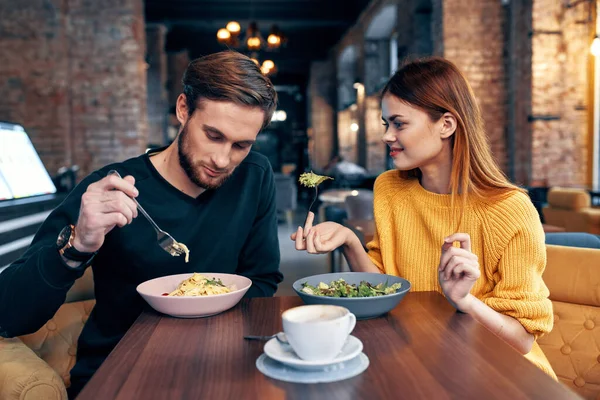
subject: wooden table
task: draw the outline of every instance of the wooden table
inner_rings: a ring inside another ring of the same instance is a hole
[[[329,189],[319,194],[319,200],[324,203],[335,204],[344,204],[346,197],[351,196],[358,196],[362,192],[372,192],[371,190],[363,189]]]
[[[457,313],[440,294],[434,292],[408,293],[395,310],[383,317],[358,322],[353,334],[363,341],[365,354],[370,358],[370,366],[363,374],[341,382],[309,385],[285,383],[265,377],[255,368],[255,361],[262,352],[263,343],[243,340],[245,334],[267,335],[281,330],[281,313],[288,308],[302,304],[298,297],[282,297],[245,300],[229,311],[214,317],[199,319],[174,319],[149,310],[142,314],[80,394],[78,400],[115,399],[123,400],[138,399],[322,399],[511,399],[577,399],[575,394],[549,377],[468,315]]]

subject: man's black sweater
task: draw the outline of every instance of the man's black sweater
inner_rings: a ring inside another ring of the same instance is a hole
[[[79,338],[76,364],[71,372],[72,393],[78,392],[96,370],[133,323],[146,304],[136,291],[136,286],[144,281],[161,276],[192,272],[215,272],[240,274],[250,278],[253,283],[246,297],[272,296],[282,278],[279,268],[280,259],[277,226],[274,179],[270,165],[264,156],[251,152],[222,186],[215,190],[207,190],[197,198],[193,198],[178,190],[164,179],[153,166],[147,154],[120,163],[107,166],[86,177],[50,215],[40,228],[27,252],[0,275],[0,336],[11,337],[35,332],[49,320],[63,303],[67,292],[84,271],[68,267],[59,255],[55,243],[62,228],[69,224],[76,224],[82,195],[90,184],[104,178],[110,169],[116,169],[122,176],[134,175],[139,192],[138,201],[162,229],[168,232],[178,241],[187,245],[190,251],[190,263],[185,263],[184,256],[173,257],[158,246],[154,229],[141,214],[130,224],[122,228],[115,227],[106,237],[104,243],[92,263],[95,287],[96,304]]]

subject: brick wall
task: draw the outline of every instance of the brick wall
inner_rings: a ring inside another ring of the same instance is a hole
[[[534,0],[533,7],[532,69],[532,112],[534,120],[532,124],[532,177],[534,181],[551,185],[585,185],[587,177],[587,115],[589,106],[587,95],[588,79],[587,74],[590,30],[593,24],[583,24],[576,21],[584,21],[588,18],[587,4],[568,9],[564,8],[561,3],[550,0]]]
[[[167,65],[167,54],[165,50],[165,45],[167,29],[164,25],[155,24],[146,27],[146,62],[148,63],[147,76],[147,98],[148,120],[148,142],[153,144],[160,145],[165,144],[168,110],[168,103],[167,82],[168,78]]]
[[[0,0],[0,90],[0,120],[22,124],[28,132],[42,159],[50,173],[54,174],[59,167],[71,161],[72,157],[69,135],[71,124],[69,108],[69,67],[65,11],[59,2],[42,7],[42,1],[26,0],[15,2],[8,0]]]
[[[472,86],[482,111],[493,155],[502,167],[506,168],[505,137],[506,101],[503,55],[504,36],[503,31],[503,14],[502,5],[499,0],[443,0],[443,20],[444,56],[456,64],[464,73]]]
[[[73,164],[80,164],[82,176],[107,163],[136,155],[143,151],[147,138],[146,117],[146,76],[143,62],[145,46],[143,8],[143,0],[126,0],[119,2],[104,0],[85,2],[78,0],[24,0],[20,1],[0,0],[0,52],[3,56],[0,65],[0,119],[19,123],[25,127],[49,172],[54,175],[59,166]]]

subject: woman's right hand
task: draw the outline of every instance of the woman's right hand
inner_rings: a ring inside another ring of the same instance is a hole
[[[325,222],[312,226],[315,216],[313,212],[309,212],[304,228],[299,226],[297,231],[291,235],[291,240],[295,241],[295,246],[297,250],[305,250],[309,253],[314,254],[319,254],[328,253],[347,243],[350,239],[353,233],[350,229],[334,222]]]

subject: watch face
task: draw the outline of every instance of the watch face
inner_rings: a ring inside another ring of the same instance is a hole
[[[61,248],[65,246],[68,242],[69,239],[71,235],[71,225],[66,225],[61,231],[57,239],[57,247]]]

